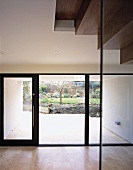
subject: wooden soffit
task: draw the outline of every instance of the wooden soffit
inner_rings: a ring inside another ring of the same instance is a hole
[[[128,60],[133,60],[131,52],[133,51],[133,46],[132,48],[133,40],[133,0],[104,0],[104,12],[103,10],[104,28],[103,44],[105,50],[115,50],[120,49],[121,51],[121,63],[128,62]],[[74,20],[75,24],[75,34],[78,35],[98,35],[98,48],[100,48],[100,12],[101,0],[57,0],[56,7],[56,17],[55,15],[56,20]],[[126,57],[126,60],[122,59]],[[128,54],[130,54],[129,56],[128,58]],[[123,56],[126,55],[125,57]]]

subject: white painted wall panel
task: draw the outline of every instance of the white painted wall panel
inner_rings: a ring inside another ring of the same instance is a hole
[[[4,81],[4,138],[6,139],[9,134],[19,125],[21,118],[22,114],[23,94],[23,89],[22,82],[19,81],[14,79],[9,79],[5,78]]]
[[[104,127],[105,127],[118,135],[132,143],[133,143],[133,136],[132,138],[133,130],[133,89],[132,91],[133,83],[133,76],[131,77],[125,76],[127,77],[122,77],[112,78],[108,80],[105,80],[103,86],[103,123]],[[117,125],[116,126],[115,121],[120,121],[121,125]]]

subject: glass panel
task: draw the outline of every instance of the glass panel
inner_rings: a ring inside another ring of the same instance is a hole
[[[89,142],[90,144],[99,143],[100,139],[99,140],[100,128],[100,76],[98,75],[90,75],[89,82]]]
[[[39,77],[39,132],[39,143],[42,144],[75,144],[75,143],[82,144],[84,143],[84,133],[85,105],[85,76],[65,75],[50,75],[46,76],[43,75]]]
[[[4,78],[4,139],[32,139],[32,78]]]
[[[104,128],[102,138],[103,136],[103,143],[107,144],[108,143],[118,144],[122,145],[122,143],[127,145],[133,143],[133,82],[133,65],[132,67],[133,61],[133,28],[133,1],[104,0],[104,21],[103,50],[104,48],[103,55],[103,74],[104,72],[103,81],[103,126]],[[102,165],[103,169],[124,169],[128,170],[133,169],[133,157],[132,150],[133,152],[133,147],[122,146],[118,146],[112,147],[113,146],[105,147],[103,145]]]

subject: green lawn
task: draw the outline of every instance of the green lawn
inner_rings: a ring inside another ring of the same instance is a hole
[[[84,103],[83,98],[79,97],[80,98],[62,98],[63,105],[64,104],[74,104],[83,103],[83,101]],[[44,103],[60,103],[60,98],[44,98],[39,100],[41,101],[39,102]],[[90,100],[90,104],[99,104],[100,103],[100,99],[96,99],[92,98]]]
[[[74,104],[83,103],[83,98],[62,98],[63,105],[64,104]],[[48,102],[49,103],[60,103],[60,98],[44,98],[39,100],[41,101],[39,102],[46,103]]]
[[[99,106],[100,102],[100,99],[90,98],[89,101],[90,99],[89,104],[93,104],[91,105],[95,104],[98,104]]]

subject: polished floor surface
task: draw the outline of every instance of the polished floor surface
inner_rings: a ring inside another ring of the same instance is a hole
[[[98,170],[99,168],[99,148],[97,147],[0,147],[0,170]],[[103,147],[102,168],[104,170],[132,170],[133,168],[133,147]]]
[[[114,147],[103,147],[102,152],[102,161],[103,159],[102,164],[103,170],[133,170],[133,147],[129,146],[125,147],[119,147],[121,146],[117,147],[116,146]]]

